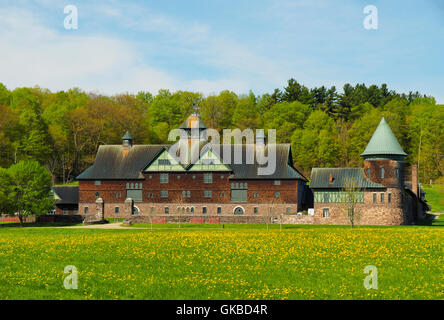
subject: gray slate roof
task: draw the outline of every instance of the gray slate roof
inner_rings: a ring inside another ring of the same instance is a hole
[[[79,187],[77,186],[53,186],[52,189],[60,199],[55,202],[58,204],[78,204],[79,202],[79,191],[78,193]]]
[[[408,156],[403,150],[384,117],[383,117],[364,151],[360,156],[383,155],[393,155]]]
[[[247,164],[246,157],[247,152],[254,151],[255,145],[250,145],[244,144],[240,145],[230,144],[231,152],[231,159],[225,160],[223,145],[215,145],[207,144],[223,161],[229,161],[228,166],[234,171],[233,179],[283,179],[281,180],[290,179],[299,179],[304,181],[308,181],[298,170],[293,167],[290,144],[276,144],[276,167],[274,173],[271,175],[258,175],[258,170],[261,166],[265,168],[267,165],[260,165],[256,160],[251,164]],[[235,150],[240,147],[242,154],[242,163],[235,163]],[[268,149],[266,147],[265,151],[267,156]]]
[[[126,132],[122,138],[122,140],[133,140],[133,139],[130,133],[128,132],[130,131],[126,131]]]
[[[131,148],[125,157],[122,145],[103,145],[99,147],[94,164],[78,176],[76,180],[131,180],[144,179],[143,174],[140,172],[149,164],[164,150],[171,146],[165,145],[136,145]],[[274,174],[265,176],[257,174],[260,166],[257,162],[251,164],[247,164],[245,155],[247,151],[246,145],[241,145],[243,163],[238,164],[234,163],[234,151],[235,145],[231,145],[231,164],[226,165],[233,170],[233,179],[299,179],[307,182],[307,179],[293,167],[290,146],[289,144],[276,144],[276,169]],[[223,160],[223,147],[219,153],[214,145],[207,143],[203,148],[211,148]]]
[[[123,146],[121,145],[103,145],[99,147],[94,164],[78,176],[77,175],[77,180],[112,180],[131,179],[135,180],[140,179],[144,179],[141,170],[159,154],[167,146],[163,145],[136,145],[130,148],[127,154],[124,157]]]
[[[311,174],[310,188],[317,189],[340,189],[344,188],[347,180],[350,179],[354,179],[356,182],[358,187],[366,189],[377,188],[385,188],[385,186],[368,180],[364,177],[364,168],[313,168]],[[329,183],[330,173],[333,177],[333,182]]]

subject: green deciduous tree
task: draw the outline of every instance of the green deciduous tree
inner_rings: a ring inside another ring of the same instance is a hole
[[[47,169],[36,161],[21,161],[7,169],[0,168],[0,208],[3,213],[10,215],[17,215],[20,221],[21,227],[25,217],[32,216],[36,216],[50,212],[54,207],[54,199],[51,192],[52,181],[51,176]]]

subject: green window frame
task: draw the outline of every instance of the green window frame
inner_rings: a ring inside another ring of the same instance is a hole
[[[168,180],[169,176],[168,173],[161,173],[160,176],[160,183],[163,184],[167,184],[169,179]]]
[[[168,190],[161,190],[160,193],[160,197],[163,198],[168,198]]]

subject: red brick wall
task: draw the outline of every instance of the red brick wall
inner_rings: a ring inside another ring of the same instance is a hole
[[[247,212],[252,212],[254,206],[260,206],[262,211],[268,209],[267,204],[276,200],[275,193],[280,192],[278,201],[282,201],[281,208],[289,205],[293,214],[301,209],[301,199],[298,199],[298,180],[280,180],[280,185],[274,185],[274,180],[230,180],[228,173],[213,173],[212,184],[204,184],[204,173],[169,173],[169,180],[167,184],[160,184],[160,173],[145,173],[146,180],[122,181],[110,181],[102,180],[100,185],[95,185],[94,181],[79,181],[79,214],[84,214],[84,206],[89,207],[89,213],[94,213],[97,197],[96,192],[105,202],[105,217],[118,217],[125,216],[124,203],[126,196],[126,183],[142,183],[142,203],[134,202],[143,213],[148,213],[152,205],[156,207],[156,213],[164,213],[165,205],[177,204],[184,205],[188,204],[193,205],[201,212],[203,206],[208,206],[208,210],[216,211],[218,205],[223,206],[225,212],[230,211],[238,204],[231,203],[230,197],[231,189],[231,183],[248,183],[248,203],[241,203]],[[160,190],[168,190],[168,198],[160,198]],[[204,198],[204,190],[212,190],[212,198]],[[190,198],[182,198],[182,191],[190,191]],[[115,207],[119,207],[119,214],[115,214]],[[172,206],[169,210],[177,210]],[[258,197],[253,196],[258,193]]]

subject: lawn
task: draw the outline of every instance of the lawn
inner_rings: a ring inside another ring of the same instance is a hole
[[[180,229],[159,228],[152,231],[145,229],[117,230],[37,228],[19,228],[3,226],[0,230],[0,299],[443,299],[442,245],[444,228],[430,226],[370,227],[349,228],[345,227],[299,226],[284,226],[282,232],[276,225],[270,230],[253,226],[226,225],[224,229],[201,228],[185,225]],[[364,269],[368,264],[378,267],[378,290],[366,290],[363,285]],[[63,285],[64,269],[68,265],[75,265],[78,271],[78,290],[66,290]]]
[[[442,185],[422,185],[422,187],[426,193],[426,198],[427,202],[431,205],[432,209],[432,212],[444,212],[444,185],[440,184]]]

